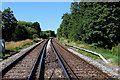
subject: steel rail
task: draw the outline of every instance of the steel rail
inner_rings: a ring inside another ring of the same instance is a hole
[[[66,64],[74,76],[75,76],[77,80],[79,80],[79,79],[70,67],[63,57],[60,53],[58,53]],[[55,42],[59,45],[56,41]]]
[[[35,69],[36,69],[39,62],[41,56],[44,48],[48,41],[43,45],[43,46],[35,62],[33,66],[31,71],[27,80],[32,80],[33,76],[34,72],[35,74]]]
[[[98,68],[90,64],[88,62],[83,59],[82,60],[86,62],[87,62],[87,64],[88,64],[93,67],[97,70],[102,74],[107,76],[109,79],[113,80],[115,79],[111,77],[102,71]],[[71,53],[70,51],[69,51],[65,48],[60,45],[61,44],[58,44],[58,43],[55,39],[55,41],[59,46],[61,46],[61,49],[62,47],[65,51],[66,50]]]
[[[42,70],[43,66],[43,62],[44,56],[46,52],[46,47],[49,40],[48,40],[44,47],[44,48],[40,61],[39,74],[38,72],[39,76],[39,80],[43,80],[43,75],[42,71],[43,69]]]
[[[58,59],[63,69],[68,80],[71,80],[70,76],[65,68],[64,64],[63,63],[58,54],[55,48],[54,47],[53,43],[52,42],[52,38],[51,41],[52,48]]]
[[[90,51],[90,50],[79,47],[69,44],[59,40],[60,39],[56,39],[63,43],[70,46],[81,50],[92,54],[93,55],[95,55],[101,58],[105,63],[109,63],[104,57],[102,54],[96,52]]]
[[[0,75],[1,73],[2,75],[1,79],[5,74],[8,70],[10,70],[16,63],[17,65],[17,62],[21,60],[29,53],[39,45],[44,41],[46,40],[42,40],[39,44],[36,45],[26,52],[16,59],[4,68],[0,71]]]

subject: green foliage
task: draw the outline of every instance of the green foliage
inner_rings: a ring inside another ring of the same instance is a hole
[[[19,21],[18,22],[14,16],[13,11],[12,12],[10,8],[6,9],[2,12],[2,23],[3,35],[3,39],[5,39],[5,41],[14,41],[23,40],[28,38],[31,39],[40,37],[41,27],[40,29],[40,24],[37,22],[32,23],[32,22]]]
[[[69,39],[73,41],[84,41],[86,43],[93,44],[90,46],[97,46],[105,48],[111,48],[119,43],[120,43],[120,14],[119,16],[120,9],[119,2],[101,2],[102,3],[96,2],[75,2],[71,3],[71,12],[70,14],[66,13],[62,16],[63,21],[62,22],[60,26],[57,31],[57,36],[59,37],[63,37],[67,39]]]
[[[86,56],[90,57],[94,59],[100,59],[100,57],[96,55],[94,55],[90,53],[83,51],[79,49],[78,52]]]
[[[47,31],[41,31],[40,36],[41,37],[45,39],[45,38],[54,37],[56,36],[54,31],[49,30]]]
[[[112,51],[111,49],[112,54],[114,54],[116,56],[120,57],[119,54],[120,56],[120,43],[118,46],[112,47]]]
[[[41,27],[40,29],[40,24],[37,22],[36,22],[32,24],[33,28],[34,28],[38,31],[37,32],[38,37],[40,37]]]
[[[0,39],[2,39],[2,12],[0,10]]]
[[[5,53],[6,51],[5,56],[10,55],[10,52],[16,52],[21,49],[23,49],[30,46],[31,45],[36,43],[40,41],[41,40],[35,40],[31,42],[26,44],[19,47],[13,48],[15,49],[6,48],[6,49]],[[2,53],[0,56],[3,56]]]
[[[70,47],[72,46],[65,44],[65,46]]]
[[[34,39],[39,37],[38,34],[33,34],[32,38]]]
[[[14,16],[13,11],[11,11],[11,10],[8,6],[8,9],[5,9],[2,13],[2,30],[3,28],[2,32],[3,38],[8,41],[12,40],[12,35],[14,34],[12,34],[15,30],[16,24],[17,26],[17,21],[15,17]]]
[[[29,37],[27,36],[28,34],[28,33],[25,26],[22,24],[21,23],[21,22],[16,23],[18,24],[14,32],[13,33],[13,40],[18,41],[19,40],[23,40]]]
[[[87,44],[87,43],[85,43],[83,41],[77,41],[73,43],[76,43],[77,46],[79,46],[79,45],[85,45],[82,47],[80,47],[94,52],[96,52],[102,55],[105,59],[110,59],[111,58],[113,59],[113,62],[110,62],[114,64],[120,64],[120,60],[119,59],[120,59],[120,56],[119,55],[120,55],[120,44],[117,45],[118,46],[112,47],[112,49],[104,49],[99,47],[96,47],[94,46],[95,44],[94,43],[93,44]],[[94,59],[99,59],[99,57],[90,53],[87,53],[88,52],[82,51],[82,50],[78,50],[78,52],[84,55],[94,58]],[[64,39],[62,38],[62,39],[59,39],[64,42],[64,40],[66,40],[66,39]],[[71,47],[67,45],[64,46]],[[69,39],[67,39],[67,41],[69,41]],[[73,42],[73,41],[72,41]],[[71,42],[70,42],[71,43]],[[94,47],[93,46],[94,46]]]
[[[40,35],[38,35],[38,33],[39,30],[35,28],[37,26],[38,28],[37,24],[35,27],[35,25],[33,26],[34,23],[22,21],[18,21],[17,24],[15,31],[13,33],[13,40],[18,41],[19,40],[23,40],[29,38],[29,39],[38,38]],[[40,34],[40,31],[39,33]]]

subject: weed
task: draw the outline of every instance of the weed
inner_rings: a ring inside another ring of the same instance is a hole
[[[86,56],[90,57],[94,59],[101,59],[96,55],[94,55],[90,53],[83,51],[79,49],[78,52]]]
[[[116,45],[118,46],[112,47],[112,49],[103,49],[105,48],[96,47],[94,43],[90,45],[90,44],[85,43],[81,41],[72,42],[74,41],[70,42],[70,41],[71,40],[67,39],[65,40],[69,40],[68,42],[73,45],[76,46],[86,49],[87,49],[91,51],[96,52],[100,54],[104,57],[106,58],[104,59],[111,59],[109,58],[115,59],[113,60],[115,61],[110,63],[117,64],[117,63],[120,64],[120,60],[118,59],[120,59],[119,54],[120,56],[120,44]],[[84,55],[91,57],[95,59],[99,59],[99,57],[90,53],[84,52],[86,51],[78,50],[78,52],[83,54]],[[65,39],[63,38],[62,39],[63,43]],[[70,47],[69,45],[68,47]],[[60,39],[61,41],[61,38]],[[67,45],[66,44],[66,46],[67,46]]]
[[[72,46],[65,44],[65,46],[70,47]]]
[[[34,39],[32,40],[29,39],[25,40],[14,42],[13,41],[5,43],[6,45],[5,52],[5,56],[11,55],[10,54],[10,52],[16,52],[21,49],[23,49],[30,46],[31,45],[36,43],[42,40],[40,39]],[[3,54],[1,52],[0,56],[3,57]]]

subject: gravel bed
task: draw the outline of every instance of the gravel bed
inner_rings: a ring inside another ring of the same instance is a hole
[[[13,68],[9,70],[3,77],[3,79],[27,79],[27,77],[28,77],[30,72],[31,72],[32,67],[39,53],[44,42],[42,43],[33,50],[26,56],[22,59],[24,60],[19,61],[16,65],[12,67]]]
[[[51,46],[51,41],[49,40],[47,47],[46,53],[45,66],[45,71],[44,78],[47,79],[49,78],[54,79],[58,79],[56,78],[60,79],[65,78],[65,75],[63,70],[54,52]]]
[[[67,49],[76,55],[85,60],[91,64],[97,67],[103,71],[104,72],[111,76],[114,76],[112,77],[120,79],[119,75],[120,76],[119,74],[115,72],[111,69],[103,65],[92,59],[77,52],[69,48]]]
[[[111,79],[108,75],[102,72],[102,71],[90,64],[87,63],[89,62],[87,62],[74,54],[67,50],[67,48],[65,46],[58,42],[57,43],[53,40],[54,43],[52,43],[56,46],[55,47],[57,50],[63,57],[66,61],[73,71],[77,76],[78,78],[83,79],[83,78],[86,79],[102,79],[103,80],[103,79],[107,80]]]
[[[0,71],[5,67],[11,63],[12,62],[23,54],[36,45],[40,43],[40,42],[37,43],[32,45],[24,49],[21,49],[19,53],[15,53],[17,54],[10,56],[12,57],[9,57],[6,59],[0,62],[0,67],[1,65],[0,70]]]

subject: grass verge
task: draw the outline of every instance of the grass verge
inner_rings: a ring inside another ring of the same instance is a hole
[[[120,44],[119,44],[111,49],[105,49],[91,45],[92,44],[87,44],[81,41],[77,41],[75,42],[71,41],[68,39],[60,38],[60,40],[66,43],[73,44],[71,45],[77,46],[82,48],[87,49],[91,51],[96,52],[100,54],[111,63],[114,64],[119,65],[120,63],[119,58],[120,60],[119,54],[120,56]],[[82,54],[90,57],[94,59],[101,59],[99,57],[90,53],[80,50],[77,51]],[[70,47],[69,45],[65,45],[65,46]]]
[[[79,49],[78,52],[86,56],[90,57],[94,59],[102,59],[96,55],[94,55],[90,53],[83,51]]]
[[[30,40],[28,41],[28,39],[27,40],[23,40],[23,41],[17,41],[17,42],[8,42],[6,44],[7,47],[5,48],[5,56],[9,56],[11,52],[17,52],[18,50],[23,49],[29,47],[30,45],[32,45],[42,40],[41,39],[33,39],[33,40]],[[3,54],[2,53],[0,53],[0,56],[3,57]],[[15,45],[14,47],[12,47],[14,43]],[[27,41],[25,42],[25,41]],[[15,43],[16,43],[16,44]],[[18,44],[18,45],[17,44]],[[16,47],[15,47],[16,46]]]

